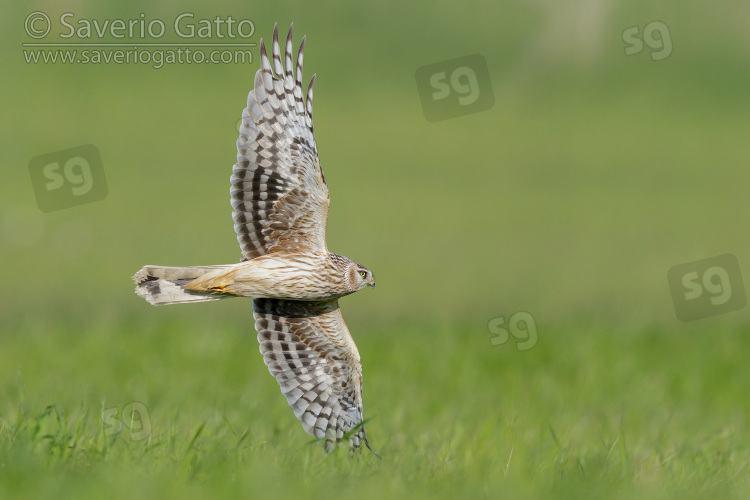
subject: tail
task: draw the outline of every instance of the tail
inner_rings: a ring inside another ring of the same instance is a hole
[[[222,269],[236,266],[236,264],[229,265],[173,267],[149,265],[145,266],[134,275],[133,279],[136,284],[135,292],[153,305],[161,305],[219,300],[231,295],[208,294],[186,290],[185,286],[192,281],[208,273]]]

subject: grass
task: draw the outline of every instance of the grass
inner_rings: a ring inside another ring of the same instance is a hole
[[[596,491],[598,496],[668,497],[679,491],[691,495],[746,496],[750,465],[745,417],[750,372],[743,353],[750,349],[748,330],[707,330],[687,337],[650,330],[635,333],[576,327],[541,330],[539,344],[529,351],[517,351],[512,344],[490,347],[489,333],[439,327],[359,329],[357,340],[364,360],[365,406],[370,440],[380,459],[366,451],[351,460],[344,448],[327,457],[301,429],[255,349],[253,332],[240,325],[218,333],[208,325],[154,320],[158,324],[132,324],[123,329],[78,331],[75,343],[68,331],[9,332],[2,366],[17,368],[16,380],[6,383],[0,428],[0,466],[4,472],[4,497],[18,497],[60,489],[85,495],[106,490],[111,497],[142,496],[264,495],[317,497],[354,493],[366,497],[454,498],[461,494],[482,497],[502,493],[518,497],[564,497]],[[132,439],[127,424],[116,435],[101,417],[104,408],[121,407],[134,401],[144,404],[151,432],[147,439]],[[63,351],[81,356],[95,351],[87,366],[71,364],[71,356],[58,356]]]

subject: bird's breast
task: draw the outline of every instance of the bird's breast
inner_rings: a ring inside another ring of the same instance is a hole
[[[327,260],[323,257],[298,254],[266,255],[245,262],[235,269],[234,284],[235,294],[257,298],[284,298],[302,300],[318,300],[338,297],[346,293],[338,282],[332,278],[330,268],[327,264]]]

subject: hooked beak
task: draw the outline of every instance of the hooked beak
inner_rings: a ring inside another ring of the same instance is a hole
[[[368,285],[374,288],[375,286],[375,282],[374,277],[371,277],[369,282]]]

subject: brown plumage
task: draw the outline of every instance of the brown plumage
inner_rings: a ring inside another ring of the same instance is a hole
[[[330,197],[318,156],[312,125],[312,100],[315,75],[311,80],[304,100],[302,89],[303,38],[293,72],[292,27],[287,35],[283,68],[277,30],[275,26],[270,62],[262,38],[260,42],[261,69],[255,75],[255,89],[249,93],[237,144],[238,157],[232,171],[230,190],[234,224],[242,252],[242,263],[226,265],[183,267],[145,266],[135,274],[136,293],[155,305],[214,300],[235,296],[251,297],[261,354],[306,432],[325,440],[325,449],[329,450],[348,435],[352,449],[367,443],[363,422],[361,360],[339,309],[338,299],[374,283],[373,273],[354,260],[329,252],[326,245],[326,227]]]

